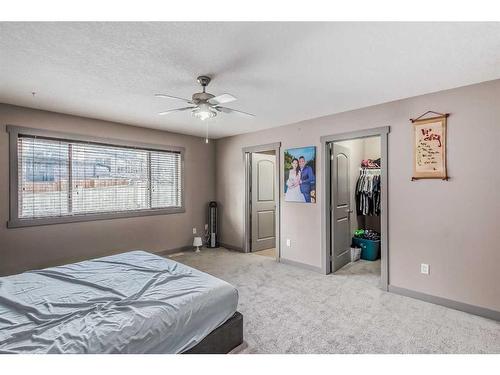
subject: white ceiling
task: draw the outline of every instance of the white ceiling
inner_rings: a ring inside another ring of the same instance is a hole
[[[199,74],[208,74],[214,78],[207,91],[216,94],[227,92],[236,96],[238,101],[227,106],[256,114],[255,118],[249,119],[235,115],[221,114],[209,122],[210,136],[216,138],[267,128],[398,99],[484,81],[500,78],[500,23],[303,23],[0,23],[0,102],[42,109],[201,136],[205,134],[205,124],[185,112],[164,116],[157,116],[158,111],[184,106],[182,102],[153,97],[153,93],[164,93],[189,98],[193,92],[200,91],[195,79]]]

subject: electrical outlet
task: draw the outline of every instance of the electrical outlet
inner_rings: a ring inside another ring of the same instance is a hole
[[[206,225],[204,226],[205,230],[208,230],[208,224],[204,224]]]
[[[291,240],[290,239],[286,239],[286,245],[287,247],[291,247]]]
[[[428,275],[430,271],[430,269],[429,264],[425,264],[423,263],[421,264],[421,268],[420,270],[421,274],[425,274]]]
[[[195,234],[197,233],[197,229],[194,227],[193,226],[192,233]]]

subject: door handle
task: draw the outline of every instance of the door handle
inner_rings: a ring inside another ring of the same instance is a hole
[[[353,213],[353,210],[349,209],[346,209],[346,213],[350,214]]]

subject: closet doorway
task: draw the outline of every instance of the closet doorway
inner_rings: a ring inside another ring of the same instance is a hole
[[[331,273],[356,276],[387,290],[388,282],[387,210],[387,135],[390,128],[378,128],[358,132],[321,137],[326,157],[324,167],[325,177],[325,208],[322,223],[323,237],[324,267],[325,273]]]

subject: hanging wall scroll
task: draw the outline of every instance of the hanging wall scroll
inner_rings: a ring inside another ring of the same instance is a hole
[[[413,125],[414,143],[414,158],[413,175],[412,180],[425,179],[439,179],[448,180],[446,165],[446,127],[448,114],[442,114],[431,111],[429,111],[415,119],[410,119]],[[424,118],[429,114],[434,114],[439,116]]]

